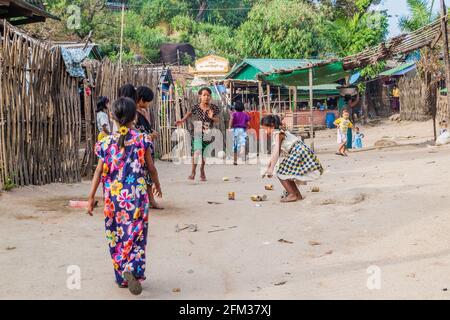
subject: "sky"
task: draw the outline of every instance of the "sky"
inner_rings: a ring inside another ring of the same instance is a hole
[[[401,32],[398,26],[398,21],[401,16],[407,16],[409,12],[408,9],[406,0],[383,0],[379,7],[380,9],[384,10],[388,10],[389,15],[391,15],[390,21],[390,37],[395,36],[400,34]],[[440,12],[440,0],[435,0],[434,7],[434,12]],[[445,0],[447,8],[450,6],[450,0]],[[429,0],[431,5],[432,0]]]

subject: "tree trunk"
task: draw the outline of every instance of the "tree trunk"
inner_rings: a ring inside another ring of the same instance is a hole
[[[208,1],[206,0],[202,0],[200,5],[198,15],[197,13],[196,21],[201,21],[203,18],[207,8],[208,8]]]

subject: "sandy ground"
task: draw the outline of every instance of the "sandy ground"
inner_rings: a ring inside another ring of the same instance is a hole
[[[354,153],[348,158],[335,156],[335,131],[321,131],[317,138],[318,155],[327,171],[321,180],[302,189],[307,199],[296,204],[279,204],[281,186],[274,180],[275,192],[266,192],[257,166],[208,166],[209,183],[187,182],[189,167],[159,162],[158,166],[163,184],[165,212],[152,212],[148,251],[148,279],[141,299],[448,299],[450,284],[450,218],[448,214],[450,177],[449,167],[450,147],[432,148],[425,143],[432,137],[431,123],[398,123],[385,122],[378,126],[363,128],[368,147],[381,138],[394,139],[405,146]],[[89,185],[88,181],[79,184],[21,188],[0,195],[0,269],[0,299],[134,299],[127,290],[119,289],[114,285],[112,268],[105,238],[101,208],[94,217],[86,216],[82,210],[68,209],[68,200],[82,198],[88,194]],[[69,265],[77,265],[81,268],[82,290],[69,290],[66,285]],[[379,267],[381,288],[373,290],[367,287],[370,266]],[[266,193],[270,199],[259,207],[248,199],[254,193]],[[183,231],[175,233],[176,224],[198,224],[198,232]],[[227,201],[228,191],[237,192],[237,201]],[[311,186],[320,186],[320,193],[310,193]],[[223,175],[232,178],[229,182],[222,182]],[[215,201],[221,203],[212,205],[206,201]],[[280,238],[293,243],[279,242]]]

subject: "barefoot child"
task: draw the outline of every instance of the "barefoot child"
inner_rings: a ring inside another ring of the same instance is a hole
[[[347,144],[348,140],[347,136],[349,128],[353,128],[353,125],[349,118],[350,118],[350,113],[346,110],[343,111],[343,116],[335,121],[334,124],[338,129],[337,132],[337,139],[339,146],[338,152],[337,155],[348,156],[347,152],[346,154],[347,148]]]
[[[359,127],[355,127],[356,131],[353,143],[353,148],[356,149],[362,149],[363,147],[362,139],[365,137],[363,133],[360,133],[360,131]]]
[[[237,102],[235,108],[235,112],[232,113],[231,118],[229,124],[229,129],[233,130],[234,148],[234,165],[238,165],[238,152],[241,157],[245,156],[245,152],[247,136],[247,129],[249,128],[251,119],[249,115],[243,111],[245,111],[244,103],[240,102]]]
[[[319,178],[323,173],[323,168],[315,154],[297,137],[288,131],[280,130],[281,126],[281,121],[279,117],[275,115],[270,115],[263,118],[261,124],[262,128],[266,130],[266,133],[272,135],[273,139],[272,148],[272,156],[269,164],[264,176],[272,177],[276,169],[276,174],[287,193],[286,197],[280,202],[295,202],[303,199],[303,198],[297,186],[297,183],[301,184]],[[281,160],[280,155],[283,157]]]
[[[220,110],[216,105],[212,104],[211,105],[212,93],[211,89],[204,87],[198,91],[200,103],[192,107],[192,109],[180,120],[176,122],[177,126],[182,126],[189,118],[193,123],[193,130],[191,130],[192,144],[192,166],[191,175],[187,178],[195,181],[197,165],[201,157],[200,177],[203,182],[207,181],[205,170],[206,161],[205,156],[205,151],[210,144],[213,143],[213,138],[208,134],[214,125],[220,122]],[[199,131],[195,129],[199,127]]]
[[[158,197],[162,196],[158,175],[151,156],[151,142],[145,134],[140,133],[133,128],[136,117],[136,106],[133,100],[126,98],[120,98],[112,105],[112,115],[119,128],[118,132],[105,138],[96,144],[96,153],[99,158],[98,165],[93,179],[89,199],[88,212],[92,215],[95,199],[95,195],[100,182],[102,180],[104,195],[104,211],[106,231],[106,237],[109,243],[109,248],[115,272],[116,281],[120,288],[128,288],[132,294],[137,295],[142,292],[141,281],[145,281],[146,246],[147,242],[149,202],[145,177],[150,174],[154,184],[155,193]]]

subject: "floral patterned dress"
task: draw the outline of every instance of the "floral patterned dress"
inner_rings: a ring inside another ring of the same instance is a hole
[[[126,135],[125,144],[125,150],[120,150],[118,144],[120,133],[106,137],[96,144],[96,155],[104,162],[102,178],[105,205],[104,210],[106,233],[115,273],[116,280],[119,285],[126,286],[127,284],[123,276],[123,271],[129,271],[138,279],[145,279],[146,248],[148,228],[148,222],[149,200],[147,192],[147,184],[145,178],[147,174],[145,159],[145,154],[147,150],[153,151],[153,145],[147,136],[134,130],[130,130]]]

